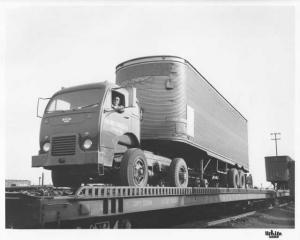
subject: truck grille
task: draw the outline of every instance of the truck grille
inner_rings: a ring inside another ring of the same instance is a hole
[[[52,139],[52,143],[51,152],[53,156],[58,156],[73,155],[75,154],[76,144],[76,136],[74,135],[70,136],[65,136],[53,137]]]

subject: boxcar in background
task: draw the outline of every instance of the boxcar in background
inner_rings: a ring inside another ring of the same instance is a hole
[[[286,189],[290,188],[290,190],[294,189],[294,160],[292,159],[288,156],[269,156],[265,157],[266,179],[273,184],[276,189]]]
[[[288,187],[290,191],[290,195],[294,200],[295,194],[295,161],[293,160],[292,159],[289,163],[288,167],[289,169],[289,174]]]

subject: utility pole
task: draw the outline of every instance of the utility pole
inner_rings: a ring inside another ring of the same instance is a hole
[[[44,172],[42,172],[42,186],[44,186]]]
[[[275,137],[270,139],[275,141],[276,153],[276,158],[278,156],[277,143],[277,141],[281,139],[282,138],[278,138],[276,137],[281,135],[281,133],[274,132],[274,133],[269,134],[272,136],[273,136]]]

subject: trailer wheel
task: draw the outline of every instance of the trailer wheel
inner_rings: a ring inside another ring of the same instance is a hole
[[[239,184],[239,174],[237,169],[235,168],[233,168],[229,170],[228,173],[228,186],[231,188],[238,188]]]
[[[246,180],[244,172],[241,170],[237,171],[239,172],[239,187],[241,188],[245,188],[246,184]]]
[[[121,185],[126,186],[130,186],[143,187],[147,185],[148,179],[148,167],[146,158],[142,150],[135,148],[131,148],[133,149],[128,149],[125,153],[122,159],[120,167],[120,175]]]
[[[176,187],[187,187],[188,183],[188,169],[184,159],[180,158],[176,158],[172,160],[169,171],[170,179],[170,185]]]

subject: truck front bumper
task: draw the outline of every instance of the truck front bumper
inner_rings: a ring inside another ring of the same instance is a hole
[[[49,153],[32,156],[32,167],[42,167],[46,168],[58,166],[78,165],[95,164],[99,164],[103,165],[104,161],[104,156],[103,152],[95,151],[86,151],[88,152],[84,152],[77,154],[69,156],[51,156]]]

